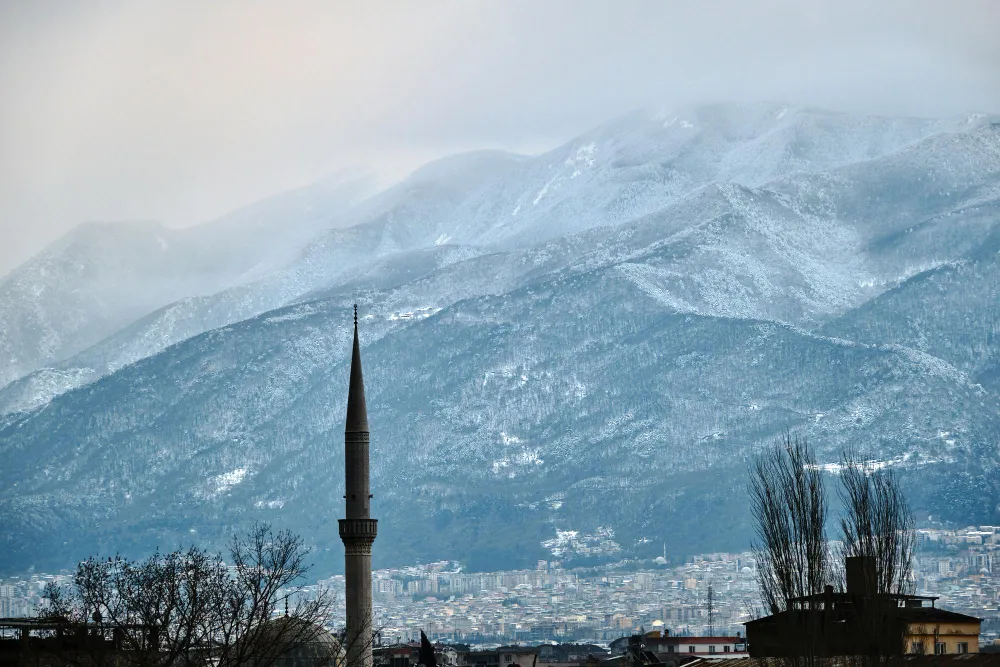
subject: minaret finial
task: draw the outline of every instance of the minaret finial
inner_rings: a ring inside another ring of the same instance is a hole
[[[354,307],[354,321],[355,329],[357,326],[358,319],[357,314],[357,305],[355,302]]]

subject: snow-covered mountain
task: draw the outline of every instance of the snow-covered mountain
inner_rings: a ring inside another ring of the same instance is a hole
[[[331,225],[374,188],[373,176],[363,173],[343,173],[313,185],[276,196],[206,224],[179,230],[143,222],[91,223],[82,225],[0,280],[0,386],[41,367],[67,359],[157,309],[187,297],[213,294],[232,285],[245,283],[266,266],[288,261],[288,254]]]
[[[161,305],[61,364],[29,374],[0,391],[0,534],[6,538],[0,569],[67,561],[97,550],[138,550],[193,539],[217,541],[242,522],[265,517],[307,535],[324,567],[337,567],[349,305],[359,300],[373,437],[375,511],[382,521],[380,563],[459,557],[474,567],[506,567],[545,557],[559,530],[593,534],[629,555],[666,540],[673,553],[746,545],[745,458],[786,428],[810,437],[826,459],[851,443],[901,467],[917,507],[958,521],[999,520],[1000,404],[1000,270],[1000,123],[986,117],[934,120],[859,117],[776,105],[719,105],[671,113],[632,113],[536,158],[482,151],[432,163],[400,184],[344,209],[342,221],[318,229],[282,257],[271,256],[218,290]]]
[[[772,104],[707,106],[667,113],[636,112],[598,128],[556,150],[532,159],[489,150],[454,156],[427,165],[398,186],[358,203],[371,182],[344,176],[265,201],[186,234],[191,243],[164,259],[125,247],[134,269],[113,271],[112,276],[130,275],[127,286],[141,296],[122,298],[106,284],[76,286],[62,274],[66,266],[99,266],[101,257],[67,258],[55,248],[48,263],[56,267],[38,275],[30,265],[11,278],[42,296],[27,296],[22,290],[0,295],[0,311],[9,310],[0,348],[11,359],[0,385],[43,367],[0,393],[0,411],[27,409],[190,336],[291,303],[302,295],[359,280],[359,274],[391,274],[400,255],[413,252],[447,262],[498,250],[520,249],[590,229],[627,224],[695,198],[688,208],[714,203],[696,200],[701,189],[725,184],[755,187],[797,172],[805,179],[854,178],[853,172],[835,168],[890,156],[886,169],[919,168],[903,149],[925,141],[971,140],[976,128],[990,125],[988,117],[936,120],[863,117]],[[922,183],[923,190],[937,194],[957,177],[954,164],[937,165],[941,183]],[[190,268],[187,256],[207,257],[216,277],[211,281]],[[796,184],[793,192],[825,193],[832,189],[820,183]],[[811,201],[792,205],[820,210],[829,202]],[[113,253],[119,246],[111,239],[93,244]],[[74,359],[67,358],[102,339],[103,343]],[[95,306],[91,294],[102,294],[101,307]],[[156,266],[164,266],[165,276],[156,275]],[[445,253],[434,252],[439,245],[449,246]],[[943,153],[966,155],[960,148]],[[851,190],[849,202],[860,200]]]

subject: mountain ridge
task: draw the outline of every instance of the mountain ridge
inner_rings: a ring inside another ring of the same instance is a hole
[[[62,366],[24,378],[0,391],[0,459],[0,535],[8,535],[0,570],[81,558],[95,548],[137,552],[194,539],[214,544],[253,517],[272,520],[305,535],[325,572],[339,568],[340,448],[351,303],[359,302],[373,445],[374,509],[388,550],[375,556],[381,566],[448,557],[485,570],[554,558],[548,545],[564,529],[602,536],[607,558],[638,557],[665,541],[673,555],[746,545],[744,478],[748,457],[786,431],[811,439],[825,463],[850,444],[898,467],[917,510],[956,521],[1000,520],[1000,416],[997,290],[1000,229],[1000,130],[987,119],[931,121],[860,118],[762,105],[620,118],[541,156],[461,155],[349,209],[359,224],[322,232],[252,282],[167,305]]]

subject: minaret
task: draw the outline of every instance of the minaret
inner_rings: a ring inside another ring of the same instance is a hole
[[[339,532],[345,547],[346,621],[346,635],[347,667],[372,667],[373,621],[371,565],[371,548],[377,533],[377,520],[370,518],[369,453],[369,434],[357,323],[357,305],[354,309],[354,335],[345,431],[345,484],[346,518],[339,521]]]

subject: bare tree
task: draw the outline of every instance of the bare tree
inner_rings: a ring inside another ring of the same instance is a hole
[[[91,558],[79,564],[71,588],[48,587],[45,592],[49,613],[88,633],[112,633],[114,664],[138,667],[186,667],[211,664],[216,667],[279,667],[293,655],[305,654],[316,667],[339,662],[342,648],[325,629],[335,600],[326,589],[304,596],[302,586],[310,567],[306,560],[308,551],[299,537],[287,531],[274,531],[268,524],[255,524],[245,536],[232,539],[227,562],[196,547],[153,556],[137,562],[118,556],[106,559]],[[97,641],[87,650],[61,656],[69,663],[81,667],[102,667],[108,661],[108,645]]]
[[[208,622],[210,591],[224,585],[226,571],[219,558],[194,547],[161,555],[159,551],[144,561],[135,562],[120,556],[104,559],[92,557],[78,564],[73,583],[69,588],[47,587],[44,593],[48,614],[65,622],[64,633],[92,638],[83,644],[76,642],[60,656],[69,664],[101,666],[110,660],[146,666],[193,664],[213,641],[212,629]]]
[[[822,475],[806,442],[787,436],[755,462],[750,471],[751,510],[756,524],[755,557],[763,604],[780,617],[773,622],[771,641],[776,642],[780,665],[818,665],[825,657],[847,651],[851,658],[844,663],[856,667],[882,667],[904,652],[907,629],[906,614],[900,611],[898,595],[910,593],[914,542],[913,519],[894,471],[861,460],[850,450],[842,456],[839,494],[844,510],[839,522],[843,537],[842,550],[850,600],[842,607],[833,607],[833,587],[823,591],[834,570],[824,530],[826,506]]]
[[[751,467],[749,489],[756,536],[753,545],[758,583],[764,605],[773,614],[784,613],[786,656],[772,661],[780,667],[816,667],[824,662],[820,614],[799,614],[791,608],[790,600],[821,593],[827,581],[830,567],[825,528],[827,505],[822,474],[806,441],[786,433],[784,438],[757,459]]]
[[[870,559],[872,581],[867,582],[871,595],[905,594],[912,592],[912,572],[915,543],[914,520],[896,474],[890,469],[863,461],[849,449],[842,456],[841,486],[839,492],[845,510],[840,522],[845,557],[860,556]]]
[[[287,531],[274,532],[268,524],[256,524],[245,537],[233,537],[229,550],[232,563],[232,576],[227,587],[218,589],[219,597],[212,606],[217,612],[218,651],[216,655],[219,667],[267,667],[286,654],[300,647],[317,642],[332,609],[333,599],[327,590],[310,597],[293,595],[310,568],[305,559],[308,553],[299,537]],[[289,597],[296,597],[295,606],[290,609],[286,606],[286,617],[276,619],[280,604],[287,604]]]
[[[858,660],[863,666],[883,665],[894,657],[904,653],[908,625],[900,614],[896,596],[912,592],[912,571],[915,542],[913,517],[896,475],[892,470],[861,459],[849,449],[842,456],[840,496],[845,510],[840,520],[844,558],[859,558],[860,571],[854,574],[863,589],[863,598],[856,602],[859,617],[857,642],[861,649]]]
[[[749,488],[756,538],[753,545],[758,582],[765,607],[773,613],[786,609],[788,599],[821,593],[828,579],[830,568],[825,529],[827,506],[822,474],[815,462],[813,452],[805,440],[786,434],[783,439],[758,458],[751,466]]]

